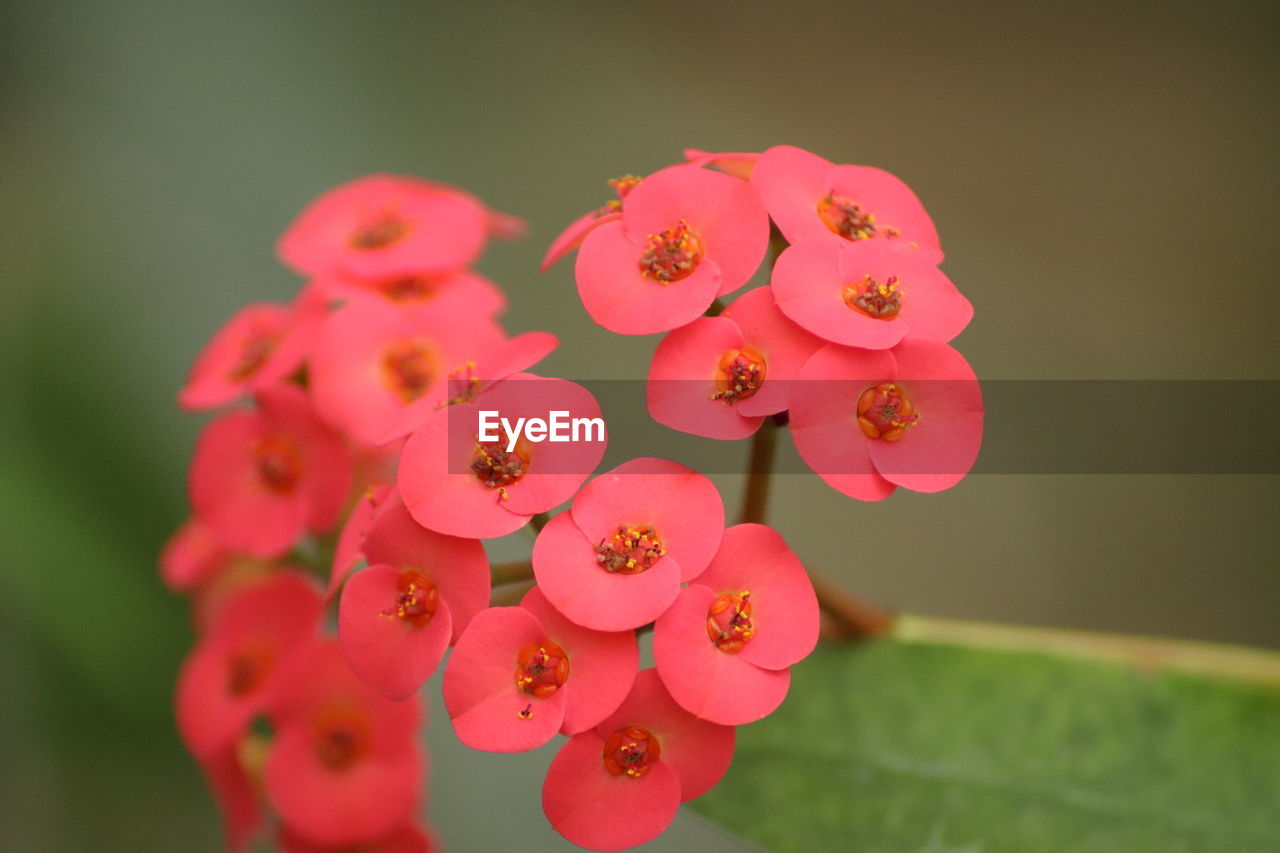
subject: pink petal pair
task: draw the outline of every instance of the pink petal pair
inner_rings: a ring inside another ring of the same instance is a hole
[[[792,244],[814,241],[824,241],[840,245],[872,238],[900,242],[910,248],[918,248],[923,258],[932,264],[943,259],[937,231],[920,201],[907,185],[889,173],[873,167],[835,164],[800,148],[785,145],[772,147],[758,157],[750,182],[759,192],[770,215],[785,238]]]
[[[890,240],[863,240],[841,245],[826,240],[795,244],[780,254],[772,274],[771,286],[781,312],[812,333],[830,342],[871,349],[885,349],[895,345],[909,334],[947,343],[964,329],[973,316],[973,307],[939,268],[918,252]]]
[[[525,525],[533,515],[549,510],[569,499],[600,462],[607,444],[601,430],[590,428],[579,432],[577,441],[532,443],[520,439],[511,451],[508,436],[502,433],[497,441],[481,441],[480,411],[493,411],[513,424],[520,418],[548,419],[553,411],[564,412],[567,420],[602,420],[598,403],[584,387],[563,379],[517,374],[492,386],[473,399],[465,399],[430,414],[408,441],[403,451],[397,485],[410,512],[421,525],[444,534],[473,538],[491,538],[506,535]]]
[[[946,344],[908,337],[891,350],[860,350],[828,344],[806,363],[791,410],[791,428],[796,448],[811,469],[836,490],[860,500],[881,501],[900,486],[919,492],[937,492],[956,485],[972,468],[981,445],[983,418],[981,390],[973,371],[961,354]]]
[[[816,647],[820,619],[817,600],[803,565],[774,529],[760,524],[742,524],[726,529],[720,548],[706,570],[680,594],[672,606],[657,619],[654,632],[654,657],[657,670],[671,695],[686,710],[700,718],[727,725],[742,725],[772,714],[785,697],[789,686],[789,668],[803,659]]]
[[[750,184],[728,175],[688,165],[667,168],[648,177],[628,193],[620,219],[596,226],[583,241],[574,267],[579,294],[588,313],[602,327],[621,334],[648,334],[680,327],[700,316],[717,296],[729,293],[746,284],[761,263],[768,243],[768,216]]]
[[[416,523],[398,499],[378,511],[361,548],[370,565],[351,576],[342,591],[339,608],[339,638],[347,661],[356,675],[385,698],[399,701],[411,697],[439,665],[447,647],[458,640],[472,619],[488,605],[490,592],[489,562],[482,545],[477,540],[456,538],[427,530]]]
[[[735,300],[719,317],[703,317],[669,333],[656,349],[650,367],[646,392],[647,407],[656,421],[675,430],[718,439],[740,439],[755,432],[765,416],[787,410],[790,389],[807,359],[824,343],[791,321],[778,308],[768,287],[752,290]]]
[[[572,737],[559,751],[547,772],[542,791],[543,810],[553,827],[570,842],[592,850],[614,852],[652,840],[667,828],[680,804],[705,794],[721,779],[732,760],[735,729],[698,719],[681,708],[670,696],[654,669],[641,671],[622,706],[596,727]]]
[[[624,631],[653,622],[675,599],[681,585],[701,575],[720,543],[724,521],[724,506],[714,483],[696,471],[669,460],[641,457],[623,464],[587,483],[575,497],[569,511],[552,518],[536,539],[531,560],[539,587],[554,607],[578,625],[600,631]]]
[[[446,669],[442,693],[458,738],[472,748],[500,752],[524,751],[543,745],[559,732],[571,735],[595,726],[619,707],[633,684],[638,664],[638,648],[634,632],[603,633],[579,627],[554,609],[536,586],[517,607],[494,607],[479,614],[459,640]]]

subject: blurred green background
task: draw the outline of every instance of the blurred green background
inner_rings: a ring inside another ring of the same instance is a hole
[[[273,260],[273,241],[294,214],[320,190],[370,171],[408,172],[458,184],[532,224],[527,241],[495,245],[480,266],[509,290],[511,329],[548,328],[563,340],[544,370],[569,377],[641,377],[656,338],[622,339],[595,328],[577,303],[570,263],[536,274],[543,248],[566,222],[607,198],[606,178],[665,166],[686,146],[749,151],[788,141],[838,161],[877,164],[910,181],[931,211],[947,247],[946,271],[977,306],[975,321],[957,343],[983,378],[1271,379],[1280,376],[1277,215],[1280,211],[1277,20],[1271,3],[557,3],[119,2],[52,1],[0,4],[0,728],[0,850],[213,851],[219,840],[214,809],[172,729],[170,683],[190,640],[184,601],[166,595],[155,576],[155,552],[185,514],[185,468],[201,419],[180,414],[172,402],[190,361],[216,326],[246,301],[289,298],[299,283]],[[983,476],[936,497],[901,493],[879,506],[855,504],[811,477],[784,477],[774,492],[774,522],[803,557],[873,601],[917,613],[1280,645],[1275,477]],[[445,838],[468,849],[467,824],[494,821],[475,787],[517,765],[486,763],[434,786]],[[1189,398],[1187,418],[1222,418],[1224,442],[1250,419]],[[498,824],[541,821],[532,782]],[[718,481],[733,506],[741,484],[725,476]]]

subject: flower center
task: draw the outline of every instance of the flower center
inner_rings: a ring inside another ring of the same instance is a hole
[[[863,391],[858,400],[857,407],[859,429],[869,438],[893,442],[900,439],[907,428],[918,423],[921,417],[903,388],[893,383],[881,383]]]
[[[437,284],[433,279],[423,275],[408,274],[379,280],[374,284],[374,288],[386,298],[395,302],[414,302],[427,301],[435,296],[437,289]]]
[[[660,756],[660,742],[648,729],[638,726],[628,726],[614,732],[606,741],[603,752],[603,760],[605,768],[610,775],[637,778],[644,776]]]
[[[442,405],[445,406],[474,401],[483,381],[475,373],[477,364],[473,361],[468,361],[451,371],[448,378],[448,397]]]
[[[716,392],[711,395],[712,400],[719,399],[731,407],[735,401],[751,397],[758,391],[766,376],[766,363],[763,355],[753,348],[745,347],[726,351],[719,360],[715,376]]]
[[[639,260],[639,268],[644,275],[664,285],[684,278],[693,273],[703,257],[703,244],[698,235],[690,230],[686,220],[681,220],[676,226],[656,234],[649,235],[646,250]]]
[[[851,308],[859,311],[875,319],[893,320],[900,313],[902,302],[901,284],[897,276],[889,276],[883,283],[867,274],[862,282],[846,284],[843,291],[843,301]]]
[[[270,490],[283,495],[291,494],[296,488],[302,476],[302,463],[297,445],[293,440],[283,436],[270,436],[260,440],[254,445],[252,453],[257,472],[263,484]]]
[[[894,237],[901,233],[898,229],[881,225],[877,221],[875,214],[863,209],[857,202],[845,196],[829,194],[820,200],[817,205],[817,211],[824,224],[834,233],[846,239],[855,241],[879,236]]]
[[[507,441],[491,442],[481,442],[477,440],[470,469],[476,478],[487,488],[497,490],[500,501],[507,497],[506,489],[519,481],[527,472],[530,460],[530,453],[527,441],[522,436],[518,439],[514,452],[509,452],[505,449],[507,445]]]
[[[632,526],[620,525],[612,537],[601,540],[595,547],[596,562],[607,571],[622,574],[638,574],[652,567],[665,552],[661,540],[652,526],[646,525]]]
[[[368,753],[371,745],[371,734],[368,720],[362,715],[345,710],[328,710],[316,720],[313,747],[317,757],[328,770],[339,772],[349,769]]]
[[[629,174],[619,178],[609,179],[608,184],[615,191],[617,198],[607,202],[606,207],[609,212],[616,212],[621,210],[623,201],[628,193],[640,183],[643,178]]]
[[[413,569],[402,572],[397,580],[397,593],[392,605],[381,612],[381,616],[388,619],[400,619],[419,629],[430,623],[439,606],[439,591],[429,574],[422,570]]]
[[[273,668],[274,656],[270,648],[263,646],[241,648],[227,660],[226,689],[232,697],[243,697],[259,688]]]
[[[238,359],[230,371],[230,377],[233,381],[240,382],[246,380],[258,371],[266,362],[276,347],[279,341],[279,335],[269,332],[258,331],[251,334],[244,342]]]
[[[708,612],[707,625],[707,632],[710,639],[721,651],[728,653],[738,653],[755,634],[749,590],[742,590],[741,592],[720,594],[713,602]]]
[[[392,212],[385,212],[374,218],[369,220],[358,228],[350,237],[349,244],[354,250],[376,250],[384,248],[400,240],[409,230],[409,223]]]
[[[414,341],[403,341],[395,344],[384,352],[381,364],[384,384],[406,404],[414,402],[426,392],[431,383],[435,373],[435,365],[429,349],[421,343]]]
[[[564,650],[556,644],[548,641],[541,644],[530,644],[521,649],[517,659],[514,680],[518,689],[539,699],[551,697],[567,680],[569,675],[569,659]]]

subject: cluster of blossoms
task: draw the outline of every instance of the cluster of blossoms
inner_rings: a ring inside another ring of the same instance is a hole
[[[497,441],[482,428],[481,409],[515,420],[554,412],[600,421],[599,403],[578,383],[528,373],[558,342],[543,331],[510,336],[496,318],[506,304],[501,289],[469,268],[491,236],[516,236],[522,225],[457,189],[411,178],[371,176],[334,189],[307,206],[278,243],[280,258],[307,281],[291,304],[253,304],[232,317],[201,352],[178,399],[186,410],[221,410],[198,438],[189,479],[192,515],[165,547],[161,573],[171,589],[192,595],[198,639],[179,676],[176,703],[180,735],[204,772],[224,814],[229,847],[243,850],[271,819],[286,851],[424,851],[436,846],[420,818],[426,776],[419,688],[443,665],[442,694],[454,731],[470,747],[493,752],[526,752],[564,736],[542,786],[543,809],[555,830],[582,847],[616,851],[650,840],[667,828],[679,805],[712,789],[731,764],[736,726],[760,720],[784,701],[792,667],[813,651],[819,632],[819,605],[804,566],[776,531],[752,519],[727,527],[723,500],[710,479],[677,462],[643,456],[594,477],[605,440],[534,444],[509,431]],[[797,149],[780,146],[761,154],[702,155],[645,177],[613,180],[618,199],[576,221],[550,248],[543,268],[577,248],[576,278],[584,306],[600,326],[624,334],[666,332],[650,367],[648,410],[663,425],[713,438],[740,439],[789,417],[800,453],[829,484],[860,499],[883,499],[898,485],[922,491],[945,489],[969,470],[981,436],[981,403],[969,366],[946,343],[967,324],[972,309],[941,272],[937,235],[915,196],[896,178],[867,167],[837,166]],[[536,536],[528,563],[491,565],[483,542],[527,527]],[[773,242],[772,281],[719,310],[719,300],[754,277]],[[652,631],[652,667],[642,669],[639,637]]]
[[[814,472],[839,491],[862,500],[883,500],[898,487],[933,493],[953,486],[972,469],[982,437],[982,400],[973,370],[948,343],[968,325],[973,308],[938,267],[943,257],[936,228],[915,194],[900,179],[873,167],[835,164],[794,146],[777,146],[760,154],[687,152],[687,161],[645,176],[613,181],[619,198],[577,220],[554,242],[544,261],[544,269],[577,247],[575,277],[584,306],[598,325],[621,334],[667,333],[657,347],[649,369],[647,402],[652,418],[673,429],[717,439],[740,439],[758,432],[766,419],[789,424],[798,452]],[[721,309],[720,299],[748,284],[771,248],[774,258],[768,285],[746,292]]]

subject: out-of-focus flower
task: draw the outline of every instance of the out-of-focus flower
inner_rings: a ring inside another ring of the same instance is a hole
[[[708,152],[693,148],[685,148],[684,153],[687,161],[693,165],[713,167],[739,178],[749,180],[760,154],[755,152]]]
[[[179,405],[190,411],[210,409],[231,403],[245,394],[265,389],[284,380],[300,367],[325,312],[323,303],[304,296],[290,306],[273,303],[256,303],[242,308],[216,333],[196,359],[187,382],[178,394]]]
[[[578,291],[587,312],[602,327],[621,334],[646,334],[680,327],[702,314],[717,296],[734,291],[747,282],[759,266],[768,244],[768,217],[752,185],[731,176],[688,165],[679,165],[656,172],[629,192],[620,219],[595,227],[582,243],[575,266]]]
[[[770,284],[781,311],[809,331],[830,342],[872,349],[893,347],[908,334],[947,343],[964,329],[974,314],[970,303],[935,265],[917,253],[892,241],[862,240],[841,247],[828,241],[801,243],[786,249],[777,260]]]
[[[206,633],[186,659],[179,676],[175,700],[179,733],[188,749],[199,758],[207,758],[229,747],[246,731],[255,714],[261,713],[305,654],[322,616],[320,592],[308,578],[294,571],[282,571],[261,582],[249,584],[233,593],[218,611]]]
[[[481,252],[493,222],[489,211],[475,197],[455,188],[410,177],[372,174],[327,191],[310,204],[289,227],[280,240],[278,252],[285,264],[302,274],[312,276],[348,276],[365,279],[379,279],[410,274],[456,270],[472,262]]]
[[[274,557],[286,552],[304,531],[324,532],[335,525],[347,496],[352,474],[352,459],[338,436],[316,418],[303,391],[283,384],[257,394],[257,410],[231,411],[208,424],[198,439],[189,479],[190,498],[196,518],[222,546],[260,557]]]
[[[629,461],[587,483],[573,500],[570,511],[552,518],[535,541],[532,560],[539,587],[553,606],[575,623],[594,630],[619,631],[636,628],[655,620],[674,600],[682,583],[693,580],[704,570],[721,541],[725,510],[716,486],[702,474],[673,461],[644,457]]]
[[[313,843],[286,826],[281,826],[277,838],[279,846],[284,853],[435,853],[439,848],[433,836],[424,829],[412,824],[407,824],[387,835],[376,839],[363,842],[356,849],[347,844],[335,845],[321,845]]]
[[[559,731],[570,735],[595,726],[620,706],[634,680],[638,663],[638,648],[634,632],[603,633],[582,628],[558,613],[535,586],[518,607],[494,607],[479,614],[457,644],[444,674],[443,695],[458,738],[475,749],[502,752],[526,751],[546,743]]]
[[[542,794],[543,810],[554,828],[569,841],[592,850],[609,851],[624,849],[651,840],[667,828],[680,804],[704,794],[720,780],[732,760],[735,729],[699,719],[681,708],[669,695],[654,669],[639,672],[630,694],[617,711],[599,725],[571,738],[556,755],[545,778]]]
[[[270,713],[276,732],[265,759],[264,780],[268,799],[282,819],[299,837],[314,844],[336,846],[351,845],[381,838],[410,821],[423,789],[424,763],[415,735],[421,712],[416,698],[397,703],[382,697],[352,674],[336,641],[317,642],[304,665],[279,693]]]
[[[784,700],[789,684],[789,668],[811,653],[818,639],[819,617],[817,599],[802,564],[775,529],[759,524],[742,524],[726,529],[720,548],[705,572],[680,593],[676,601],[655,623],[654,656],[657,670],[669,692],[683,708],[701,718],[727,725],[740,725],[760,719],[773,711]]]

